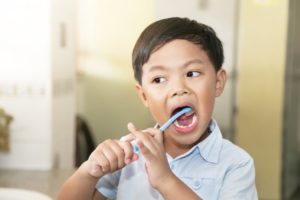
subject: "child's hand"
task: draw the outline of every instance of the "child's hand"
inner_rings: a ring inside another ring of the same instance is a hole
[[[145,165],[148,176],[150,183],[154,188],[159,189],[159,187],[163,185],[166,180],[173,177],[173,174],[171,170],[167,161],[163,144],[163,136],[159,129],[154,128],[150,128],[142,131],[137,131],[137,130],[132,123],[128,123],[128,129],[131,133],[135,135],[137,141],[137,145],[140,151],[145,159]]]
[[[126,141],[121,141],[109,139],[105,141],[98,145],[96,149],[92,152],[87,162],[86,162],[88,173],[92,176],[96,178],[99,178],[103,176],[108,173],[111,173],[115,171],[124,167],[125,165],[130,163],[138,158],[137,154],[134,153],[133,150],[132,146],[130,142],[133,138],[129,136]]]

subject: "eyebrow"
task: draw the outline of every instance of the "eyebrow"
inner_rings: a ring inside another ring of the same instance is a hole
[[[182,67],[185,68],[192,64],[203,64],[203,61],[199,59],[194,59],[192,60],[191,60],[183,64]],[[163,70],[166,68],[162,65],[153,65],[155,66],[151,66],[151,70],[150,68],[148,72],[152,72],[158,70]]]

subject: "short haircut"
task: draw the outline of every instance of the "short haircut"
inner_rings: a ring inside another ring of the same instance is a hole
[[[132,54],[132,63],[134,72],[134,76],[137,81],[141,84],[142,80],[142,67],[149,59],[151,54],[167,43],[173,40],[178,39],[183,39],[191,42],[197,45],[201,48],[206,52],[216,71],[218,71],[222,66],[224,60],[224,56],[222,43],[212,28],[206,25],[190,19],[177,17],[171,17],[173,18],[168,18],[157,21],[151,24],[142,32],[135,45]]]

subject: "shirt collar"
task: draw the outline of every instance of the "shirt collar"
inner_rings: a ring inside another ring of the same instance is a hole
[[[200,154],[203,158],[205,160],[208,162],[214,163],[218,163],[219,159],[220,152],[222,147],[222,140],[223,138],[220,130],[218,126],[216,121],[213,119],[210,123],[209,127],[211,131],[210,135],[204,140],[202,141],[197,145],[196,145]]]
[[[173,159],[170,155],[166,154],[169,162],[174,161],[172,160],[177,160],[190,155],[194,153],[199,153],[204,160],[211,163],[218,163],[219,159],[220,152],[222,147],[222,140],[223,138],[220,130],[218,126],[216,120],[212,119],[209,125],[209,128],[211,132],[208,136],[207,138],[206,138],[187,152]]]

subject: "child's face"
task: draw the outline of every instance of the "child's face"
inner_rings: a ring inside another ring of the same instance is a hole
[[[178,39],[166,44],[153,53],[151,55],[148,61],[143,66],[142,85],[137,85],[137,89],[144,103],[148,108],[159,125],[163,125],[174,113],[176,109],[185,106],[190,106],[193,110],[193,114],[189,116],[185,116],[179,119],[177,123],[173,123],[164,133],[164,142],[166,148],[176,149],[177,148],[188,150],[196,143],[199,142],[201,137],[206,130],[211,119],[215,100],[215,97],[219,96],[222,92],[226,81],[226,72],[222,69],[216,72],[213,65],[206,52],[194,44],[186,40]]]

